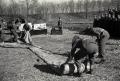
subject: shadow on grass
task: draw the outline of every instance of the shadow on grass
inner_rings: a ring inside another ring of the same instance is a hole
[[[69,56],[70,52],[61,53],[57,52],[52,52],[52,54],[59,55],[67,57]]]
[[[58,73],[57,73],[53,70],[52,70],[50,65],[39,65],[35,64],[34,66],[37,70],[38,69],[43,72],[55,75],[60,76],[65,76],[67,75],[62,75]],[[79,74],[69,74],[67,76],[81,77],[80,76]]]
[[[51,69],[50,65],[39,65],[35,64],[34,66],[37,70],[38,69],[43,72],[52,74],[57,75],[59,74],[57,74]]]

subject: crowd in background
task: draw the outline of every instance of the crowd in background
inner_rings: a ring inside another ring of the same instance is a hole
[[[107,12],[97,15],[99,16],[95,15],[93,25],[93,27],[100,27],[106,29],[111,35],[112,36],[119,36],[120,35],[119,31],[120,33],[120,11],[116,8],[112,8],[114,9],[108,9]]]

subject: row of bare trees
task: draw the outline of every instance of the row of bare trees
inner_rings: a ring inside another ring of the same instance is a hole
[[[87,13],[93,11],[97,11],[99,12],[109,8],[111,4],[110,0],[77,0],[79,1],[70,0],[66,2],[58,3],[53,3],[47,2],[39,3],[38,0],[25,0],[19,1],[19,3],[15,1],[17,0],[10,0],[10,4],[9,5],[5,5],[7,4],[2,1],[4,0],[0,0],[0,15],[21,15],[25,16],[29,15],[38,14],[42,15],[44,17],[48,15],[48,14],[57,13],[71,13],[86,12],[86,16],[87,18]]]

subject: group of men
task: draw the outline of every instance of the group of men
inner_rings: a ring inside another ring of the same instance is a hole
[[[91,39],[87,38],[82,38],[78,35],[73,37],[72,42],[72,47],[69,55],[68,58],[65,63],[61,65],[57,71],[57,73],[61,75],[64,74],[74,74],[76,72],[79,76],[81,73],[82,72],[85,72],[91,74],[92,70],[92,68],[91,68],[94,63],[103,63],[105,60],[104,56],[105,56],[106,43],[109,39],[110,38],[110,34],[108,34],[112,32],[111,30],[111,32],[109,31],[110,26],[113,26],[114,28],[114,24],[112,25],[110,25],[111,23],[107,21],[110,19],[111,19],[112,24],[113,23],[115,23],[113,21],[117,19],[118,21],[120,18],[118,14],[116,16],[116,13],[112,14],[111,14],[109,10],[109,14],[102,15],[102,17],[98,19],[99,18],[95,18],[94,20],[93,27],[89,27],[87,28],[83,31],[85,35],[86,34],[88,35],[95,36],[96,38],[96,40]],[[62,23],[60,18],[59,17],[58,24],[58,28],[61,29],[62,27]],[[83,70],[81,71],[81,68],[83,68],[84,68],[84,71]],[[117,28],[118,28],[117,24],[116,27]],[[84,60],[82,59],[85,58]],[[97,61],[95,60],[98,59]],[[77,68],[77,72],[76,70]],[[83,67],[82,66],[83,64]]]
[[[109,39],[110,35],[109,34],[105,29],[98,27],[94,28],[92,27],[88,27],[84,32],[89,35],[94,36],[96,36],[96,40],[89,38],[82,38],[78,35],[75,35],[72,40],[72,47],[67,60],[64,62],[66,63],[64,63],[59,66],[55,66],[55,72],[59,74],[60,75],[65,75],[63,74],[72,75],[77,74],[78,77],[79,75],[80,77],[81,73],[86,72],[84,73],[91,74],[92,72],[92,65],[95,63],[100,64],[98,63],[102,63],[106,60],[105,59],[104,57],[106,52],[105,53],[106,48],[104,47],[106,47],[106,43]],[[97,59],[99,60],[96,60]]]
[[[109,32],[111,36],[120,36],[120,32],[119,34],[120,30],[120,11],[116,8],[112,8],[114,9],[108,9],[107,12],[103,13],[100,15],[99,16],[95,15],[93,25],[93,27],[100,27],[105,29]]]
[[[69,55],[68,60],[64,63],[67,64],[74,60],[76,64],[76,61],[78,65],[77,65],[79,69],[79,64],[78,60],[81,60],[82,58],[86,57],[88,62],[90,63],[90,67],[88,71],[85,72],[90,73],[91,73],[91,66],[93,63],[94,58],[98,58],[101,60],[98,63],[104,62],[105,61],[104,57],[105,53],[105,49],[106,43],[108,40],[110,36],[108,31],[105,28],[107,27],[102,27],[103,24],[98,25],[98,20],[96,25],[96,20],[94,20],[94,27],[90,27],[86,28],[85,33],[93,36],[96,36],[96,41],[95,41],[91,39],[85,38],[81,38],[78,36],[74,36],[72,40],[72,46],[71,51]],[[18,18],[17,20],[13,20],[8,23],[6,24],[8,25],[6,25],[8,29],[9,29],[11,33],[14,37],[14,42],[18,42],[19,44],[19,36],[17,32],[19,25],[20,27],[21,22]],[[26,43],[32,44],[32,42],[29,31],[31,30],[29,26],[26,21],[23,27],[24,31],[21,32],[20,38],[24,39],[23,41]],[[4,35],[3,29],[4,31],[5,24],[1,18],[0,25],[0,33],[2,41],[3,42],[4,42],[4,38],[3,33]],[[62,25],[60,17],[59,19],[58,26],[60,30],[62,29]],[[63,72],[63,66],[62,69],[60,67],[61,72]],[[75,66],[71,66],[71,65],[69,66],[73,68]],[[79,49],[78,51],[76,50]],[[119,20],[119,17],[118,18]]]
[[[93,23],[93,27],[89,27],[87,28],[83,31],[85,35],[86,34],[88,35],[95,36],[96,38],[95,42],[93,39],[86,38],[82,38],[79,36],[74,36],[72,40],[72,46],[69,56],[67,60],[62,66],[63,67],[64,65],[64,70],[65,70],[65,65],[68,64],[69,64],[69,68],[71,67],[73,70],[73,66],[75,70],[74,63],[72,67],[70,63],[74,61],[76,63],[77,63],[78,68],[81,68],[81,64],[80,64],[79,60],[83,60],[81,59],[85,58],[88,60],[85,62],[89,64],[89,69],[85,69],[87,70],[84,72],[89,73],[91,73],[92,69],[91,68],[92,64],[97,63],[103,63],[105,60],[104,55],[105,57],[106,43],[109,39],[111,34],[112,35],[120,35],[120,27],[119,29],[120,25],[120,15],[118,11],[116,10],[118,9],[108,9],[108,12],[98,17],[96,15]],[[85,66],[87,68],[88,66],[86,63]],[[96,59],[100,59],[98,60],[96,62]],[[80,74],[79,72],[78,70],[78,74]],[[65,72],[65,71],[63,71],[61,72]]]
[[[105,60],[104,55],[105,57],[106,43],[109,39],[110,37],[109,30],[107,30],[108,26],[109,28],[110,22],[108,23],[107,18],[112,18],[114,20],[117,16],[117,19],[119,19],[119,15],[116,16],[115,14],[109,14],[109,16],[106,14],[103,18],[103,14],[101,18],[101,19],[98,20],[97,17],[94,21],[93,27],[89,27],[84,30],[83,33],[88,35],[95,36],[96,38],[96,40],[88,38],[82,38],[78,35],[75,35],[72,40],[72,47],[70,52],[68,58],[65,63],[60,66],[57,71],[57,73],[61,75],[66,74],[72,74],[77,73],[79,76],[81,73],[81,72],[85,72],[91,74],[92,70],[92,68],[91,68],[94,63],[103,63]],[[60,30],[62,27],[61,19],[59,17],[58,26]],[[106,24],[107,22],[108,24]],[[81,70],[82,67],[82,71]],[[83,70],[84,67],[84,71]],[[77,68],[77,72],[76,70]],[[115,18],[114,17],[115,15]],[[114,27],[114,24],[113,25]],[[97,59],[99,60],[96,60]]]
[[[5,37],[5,31],[8,30],[10,31],[11,37],[12,40],[10,41],[20,43],[21,41],[25,43],[32,44],[32,39],[31,39],[29,31],[30,31],[30,26],[26,23],[28,22],[25,22],[23,27],[23,31],[20,31],[19,28],[21,24],[23,24],[21,20],[19,19],[10,19],[9,21],[5,21],[5,19],[1,18],[0,23],[0,36],[1,42],[3,42],[4,44],[5,39],[4,41]],[[13,39],[12,37],[13,35]]]
[[[74,36],[72,40],[72,46],[69,56],[67,60],[64,64],[61,65],[62,69],[62,71],[60,67],[60,71],[61,70],[63,74],[68,73],[74,73],[75,67],[75,63],[78,69],[78,73],[79,74],[80,74],[79,72],[82,72],[80,71],[79,70],[81,67],[81,62],[83,62],[78,60],[83,60],[81,59],[86,58],[84,59],[85,63],[84,61],[85,64],[84,64],[86,68],[86,73],[90,73],[91,75],[92,67],[91,69],[92,64],[97,63],[103,63],[105,60],[104,55],[105,57],[106,43],[109,39],[111,34],[112,35],[120,35],[120,27],[119,29],[120,25],[120,15],[117,9],[117,8],[113,9],[108,9],[108,12],[104,14],[103,14],[100,16],[99,17],[95,16],[93,24],[93,27],[89,27],[87,28],[83,31],[85,35],[86,34],[88,35],[95,36],[96,38],[95,42],[93,39],[86,38],[82,38],[79,36]],[[58,28],[59,26],[59,21],[58,23]],[[96,61],[95,59],[100,59]],[[69,69],[68,71],[68,67],[69,65]],[[85,61],[86,60],[87,58],[87,61]],[[60,22],[60,19],[59,20]],[[71,64],[72,63],[74,64]],[[87,65],[88,64],[90,65]],[[88,67],[90,68],[87,68]],[[70,71],[71,70],[73,71]]]

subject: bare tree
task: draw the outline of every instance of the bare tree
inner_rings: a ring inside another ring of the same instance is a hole
[[[69,8],[71,13],[74,13],[74,2],[75,1],[71,0],[67,3],[69,3]]]
[[[102,1],[100,0],[97,1],[98,9],[98,13],[100,14],[101,13],[102,5]]]
[[[26,6],[26,14],[27,20],[28,22],[28,17],[30,8],[31,0],[25,0]]]
[[[36,14],[37,9],[39,4],[38,5],[38,0],[32,0],[30,6],[30,13],[32,14]]]
[[[11,4],[8,6],[2,4],[2,1],[4,0],[0,0],[0,11],[2,15],[4,9],[4,13],[8,14],[12,14],[13,16],[13,14],[17,15],[20,14],[26,16],[28,20],[28,15],[38,14],[45,19],[49,16],[48,15],[56,13],[71,13],[82,12],[84,9],[85,14],[85,18],[88,18],[88,12],[91,11],[95,10],[99,12],[99,14],[102,9],[103,8],[107,8],[111,5],[109,4],[110,2],[111,1],[102,0],[105,2],[101,2],[101,0],[96,0],[98,1],[92,0],[93,1],[87,0],[77,0],[77,2],[76,2],[73,0],[69,0],[69,1],[56,4],[52,3],[46,2],[40,4],[39,5],[38,0],[25,0],[18,3],[20,4],[17,4],[15,0],[11,0]]]
[[[111,0],[111,5],[119,9],[120,7],[120,0]]]
[[[88,17],[88,2],[89,4],[88,0],[85,0],[84,4],[85,12],[85,16],[87,20]]]
[[[0,0],[0,13],[1,11],[0,15],[3,15],[3,2],[4,1]]]
[[[103,0],[103,1],[102,5],[104,9],[108,9],[111,5],[110,3],[112,2],[105,0]]]
[[[78,0],[76,4],[77,10],[77,12],[80,12],[82,9],[82,4],[81,0]]]

